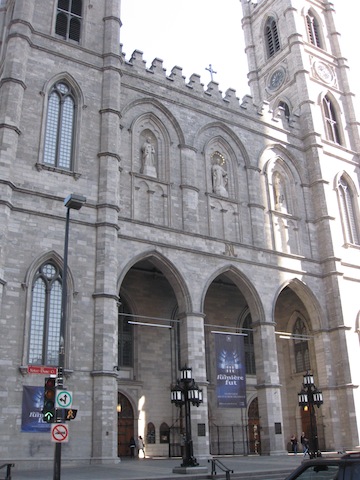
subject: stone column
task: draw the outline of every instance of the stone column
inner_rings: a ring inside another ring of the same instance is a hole
[[[254,346],[257,353],[256,357],[257,385],[261,433],[261,454],[278,455],[286,453],[283,431],[283,427],[282,406],[277,353],[275,333],[275,324],[271,322],[265,323],[254,323]]]
[[[106,1],[105,5],[104,28],[102,95],[100,115],[101,115],[100,150],[98,154],[99,162],[99,177],[97,207],[95,285],[94,301],[95,306],[93,386],[93,463],[112,463],[118,461],[117,450],[117,383],[114,368],[118,363],[117,352],[118,331],[117,324],[118,313],[117,304],[118,299],[117,282],[117,245],[120,171],[119,167],[120,155],[120,114],[121,60],[119,42],[120,21],[119,1]]]
[[[0,215],[2,220],[0,224],[0,236],[1,240],[0,253],[0,292],[2,292],[3,286],[6,282],[3,269],[3,260],[6,256],[6,246],[9,242],[8,221],[11,214],[13,183],[18,183],[18,179],[13,179],[12,167],[16,161],[19,137],[21,133],[20,127],[21,123],[21,114],[23,110],[23,101],[26,84],[27,64],[31,49],[31,41],[32,33],[30,27],[33,19],[34,3],[23,0],[15,3],[11,22],[7,32],[7,25],[2,25],[7,35],[3,39],[3,70],[1,75],[0,90],[0,163],[2,181],[0,185]],[[3,21],[6,17],[5,11],[1,18]],[[11,4],[7,8],[12,9]]]
[[[210,452],[208,414],[208,401],[207,390],[206,369],[205,346],[204,321],[204,315],[201,313],[195,313],[191,312],[184,315],[181,321],[180,331],[181,355],[181,366],[187,365],[192,368],[192,375],[197,384],[203,391],[203,403],[198,407],[191,406],[191,421],[192,437],[194,449],[194,454],[197,460],[209,458]],[[204,428],[205,430],[205,436],[199,436],[198,433]]]
[[[247,173],[249,189],[249,205],[251,221],[251,232],[252,238],[246,239],[256,246],[264,248],[265,243],[265,218],[264,214],[265,208],[265,197],[262,189],[261,172],[259,168],[255,167],[247,167]],[[244,232],[244,236],[250,236],[250,233]],[[259,185],[260,187],[260,193],[259,190]]]
[[[196,151],[192,148],[184,145],[180,147],[181,149],[181,161],[182,183],[181,187],[183,194],[183,220],[184,230],[199,233],[199,228],[198,204],[199,198],[199,190],[196,186],[197,171],[196,170]]]

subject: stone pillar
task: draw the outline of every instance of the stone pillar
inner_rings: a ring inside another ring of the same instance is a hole
[[[183,220],[184,230],[199,233],[199,228],[198,204],[199,198],[199,190],[196,186],[197,173],[196,168],[196,151],[192,148],[184,145],[180,147],[181,149],[181,161],[182,183],[181,187],[183,194]]]
[[[282,406],[277,353],[274,323],[260,323],[254,323],[254,344],[257,354],[256,358],[257,384],[259,411],[260,420],[261,448],[262,454],[273,455],[278,455],[286,453],[283,431],[284,425],[283,426]]]
[[[264,215],[265,207],[265,194],[261,189],[259,195],[259,185],[262,185],[261,178],[259,178],[261,173],[260,169],[256,167],[248,167],[247,171],[249,190],[249,205],[251,220],[251,230],[252,238],[246,239],[256,246],[264,248],[265,244],[265,219]],[[245,231],[243,235],[248,235]]]
[[[203,403],[198,407],[191,406],[191,421],[192,437],[194,449],[194,454],[197,460],[209,458],[210,454],[208,415],[208,402],[206,372],[205,343],[204,324],[204,315],[201,313],[192,313],[185,314],[181,321],[180,333],[181,353],[181,366],[187,365],[192,368],[192,375],[197,384],[203,391]],[[201,430],[205,430],[205,436],[203,436]]]
[[[117,383],[114,367],[118,364],[117,351],[118,331],[117,324],[118,312],[117,303],[118,299],[117,282],[117,245],[120,172],[119,166],[120,156],[120,113],[121,61],[119,42],[120,21],[119,1],[106,1],[105,6],[105,15],[103,19],[104,31],[102,92],[100,145],[99,158],[99,187],[97,203],[96,264],[94,300],[95,304],[94,354],[93,381],[93,462],[100,463],[118,462],[117,449]]]
[[[3,39],[3,59],[0,87],[0,164],[2,181],[0,185],[0,215],[2,220],[0,224],[0,236],[1,240],[0,253],[0,291],[6,282],[3,269],[3,260],[6,256],[6,247],[10,242],[8,228],[8,221],[11,214],[13,183],[18,183],[18,179],[14,179],[12,173],[12,167],[16,161],[19,137],[21,133],[20,127],[21,123],[21,114],[23,110],[23,100],[26,83],[27,64],[31,49],[30,45],[32,35],[30,26],[32,22],[34,9],[34,3],[23,0],[15,3],[11,23],[7,32],[7,25],[2,25],[7,35]],[[6,16],[5,11],[0,19],[5,20]],[[8,9],[12,8],[8,1]]]

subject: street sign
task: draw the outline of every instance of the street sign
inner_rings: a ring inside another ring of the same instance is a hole
[[[56,408],[70,408],[72,405],[72,392],[64,390],[57,390],[56,393]]]
[[[38,366],[32,365],[28,365],[27,370],[28,373],[31,374],[36,374],[53,375],[57,375],[57,369],[56,367]]]
[[[63,424],[55,423],[57,424],[52,424],[51,431],[51,439],[53,442],[60,443],[67,443],[69,438],[69,431],[67,425]]]

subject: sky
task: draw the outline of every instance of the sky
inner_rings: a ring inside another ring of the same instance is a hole
[[[211,65],[215,73],[212,78],[219,84],[219,88],[224,94],[228,88],[233,88],[240,99],[250,92],[247,82],[247,62],[244,50],[243,32],[241,27],[242,9],[240,0],[122,0],[121,9],[122,26],[120,36],[125,58],[129,60],[134,50],[143,51],[143,58],[149,68],[155,58],[163,59],[163,66],[169,76],[174,65],[181,67],[187,82],[193,73],[199,74],[205,87],[211,80],[210,72],[206,70]],[[343,56],[348,59],[350,70],[350,88],[356,95],[356,104],[360,106],[360,60],[354,40],[360,17],[360,0],[333,0],[336,13],[335,20],[337,28],[341,35],[341,45]]]

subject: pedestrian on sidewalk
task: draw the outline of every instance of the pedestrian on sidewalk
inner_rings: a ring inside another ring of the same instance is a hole
[[[142,436],[139,436],[138,439],[138,454],[140,459],[140,450],[142,453],[141,458],[145,458],[145,450],[144,452],[145,445]]]
[[[131,458],[135,458],[135,454],[136,444],[134,437],[131,437],[129,444],[130,452],[130,456]]]
[[[305,435],[304,433],[303,442],[302,440],[303,448],[303,452],[305,458],[306,454],[310,457],[309,450],[309,441]]]
[[[297,438],[294,433],[291,437],[290,441],[291,441],[292,446],[292,450],[295,455],[297,454],[298,448],[298,442]]]

